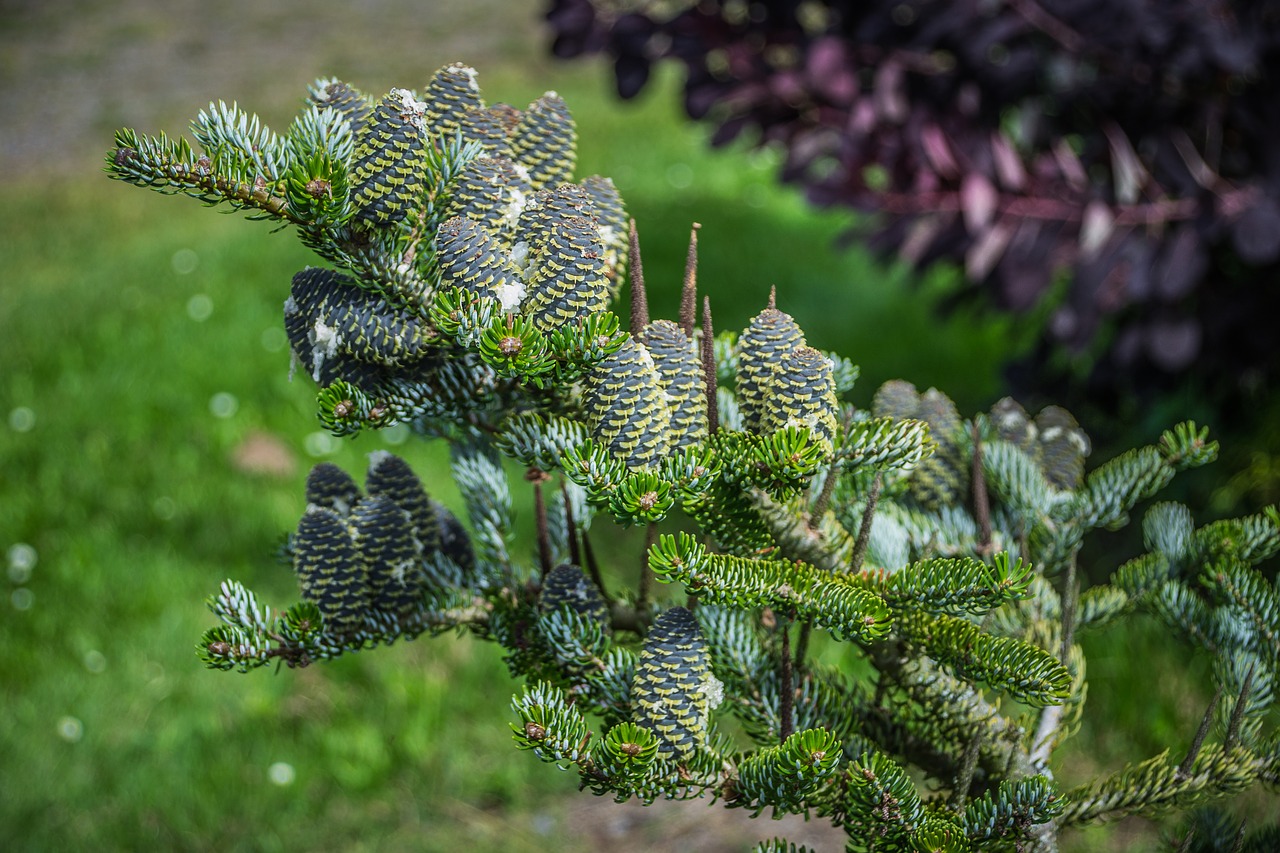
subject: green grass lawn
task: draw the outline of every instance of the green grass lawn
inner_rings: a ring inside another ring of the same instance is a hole
[[[359,472],[369,451],[389,445],[416,466],[434,496],[458,508],[441,449],[390,433],[337,441],[318,431],[313,386],[303,374],[291,382],[280,314],[292,273],[314,260],[290,235],[110,181],[91,166],[67,181],[7,184],[0,191],[0,265],[8,282],[0,293],[0,541],[9,556],[1,609],[0,822],[8,849],[323,849],[512,850],[575,849],[562,805],[576,780],[513,750],[508,734],[510,682],[496,648],[450,638],[411,643],[303,670],[242,676],[203,671],[193,645],[213,620],[201,603],[225,576],[239,578],[277,606],[297,597],[292,576],[270,553],[302,511],[302,483],[308,466],[322,457]],[[560,90],[580,119],[580,172],[614,175],[641,229],[653,314],[674,315],[690,222],[702,222],[699,285],[712,296],[719,328],[740,328],[763,306],[771,285],[817,346],[838,350],[862,364],[863,378],[852,397],[864,404],[880,380],[898,376],[947,389],[968,413],[999,396],[998,364],[1019,341],[1009,322],[962,317],[940,326],[931,310],[943,280],[910,286],[904,273],[830,247],[848,222],[835,215],[818,216],[773,182],[769,157],[708,153],[701,132],[680,122],[669,86],[637,105],[617,106],[580,67],[534,86],[510,68],[482,78],[490,97],[524,104],[548,86]],[[1104,655],[1090,673],[1104,686],[1131,675],[1135,661]]]

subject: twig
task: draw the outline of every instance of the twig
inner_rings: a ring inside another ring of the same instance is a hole
[[[1067,568],[1062,595],[1062,604],[1061,609],[1062,615],[1061,644],[1058,658],[1065,667],[1069,659],[1071,646],[1073,642],[1078,607],[1079,593],[1077,578],[1076,557],[1073,555],[1067,564]]]
[[[1223,693],[1223,687],[1219,685],[1208,706],[1186,755],[1176,770],[1176,779],[1185,780],[1191,776],[1195,761],[1211,726],[1213,717]]]
[[[856,573],[861,570],[868,546],[874,514],[883,484],[883,477],[882,472],[878,470],[874,475],[863,514],[850,566],[850,573]]]
[[[542,484],[550,478],[547,473],[535,467],[530,467],[526,473],[526,480],[532,482],[534,491],[536,527],[537,531],[537,542],[541,574],[544,578],[551,571],[552,555],[547,510],[542,490]]]
[[[581,540],[584,558],[586,563],[586,567],[590,576],[607,600],[607,595],[598,564],[593,551],[587,531],[583,530],[581,533]]]
[[[645,542],[642,554],[642,561],[639,578],[636,605],[638,609],[644,609],[648,602],[652,572],[649,566],[649,553],[657,539],[657,526],[655,522],[649,522],[646,528]]]
[[[977,421],[972,421],[973,452],[971,481],[975,520],[978,527],[978,551],[983,558],[990,556],[992,549],[992,526],[988,493],[983,466],[982,445]]]
[[[974,773],[976,768],[982,740],[982,728],[975,727],[972,735],[966,746],[953,790],[950,804],[953,811],[957,813],[963,813],[966,804]]]
[[[1238,739],[1240,727],[1252,688],[1252,684],[1255,671],[1255,665],[1251,665],[1246,675],[1236,700],[1223,742],[1223,752],[1229,752],[1233,749]]]
[[[822,516],[826,513],[839,475],[840,459],[836,457],[827,469],[822,488],[810,510],[810,517],[812,524],[820,524]]]
[[[794,656],[794,667],[797,672],[802,672],[805,668],[804,663],[812,629],[812,619],[806,619],[801,625],[798,639],[796,645]]]
[[[780,731],[779,735],[780,743],[784,742],[791,736],[793,728],[794,698],[794,680],[790,644],[790,619],[781,616],[778,620],[778,629],[781,633],[780,678]]]
[[[580,568],[582,567],[580,546],[578,540],[578,532],[573,512],[572,504],[567,487],[567,480],[561,480],[561,494],[565,519],[567,546],[571,563]]]

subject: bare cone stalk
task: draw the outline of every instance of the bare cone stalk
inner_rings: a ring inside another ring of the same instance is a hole
[[[701,225],[695,222],[692,226],[684,276],[679,317],[679,323],[687,338],[692,339],[696,320],[697,296],[697,235]]]

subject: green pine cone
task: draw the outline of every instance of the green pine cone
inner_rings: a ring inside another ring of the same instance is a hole
[[[1035,419],[1035,425],[1038,431],[1040,466],[1047,480],[1058,489],[1077,489],[1083,484],[1085,459],[1091,451],[1090,440],[1072,414],[1059,406],[1050,406],[1040,410]]]
[[[508,158],[510,154],[510,137],[519,120],[521,112],[505,104],[498,104],[485,108],[474,108],[464,114],[461,119],[461,132],[466,139],[480,144],[485,156]]]
[[[345,521],[332,510],[321,507],[308,507],[291,542],[294,569],[299,581],[303,598],[315,604],[322,614],[326,632],[336,636],[350,635],[358,631],[362,625],[368,604],[368,594],[364,563],[355,547]]]
[[[596,216],[595,203],[583,187],[573,184],[563,184],[551,189],[537,190],[525,205],[518,218],[514,239],[523,244],[526,252],[533,246],[546,243],[551,237],[553,230],[569,217],[585,217],[594,221]]]
[[[436,233],[436,252],[441,287],[459,287],[478,295],[499,299],[505,305],[517,299],[526,290],[518,271],[493,233],[482,224],[468,218],[454,217],[443,223]]]
[[[308,101],[317,107],[334,109],[344,117],[353,134],[358,132],[364,127],[373,108],[373,103],[369,96],[340,80],[330,78],[316,81],[310,88]]]
[[[446,220],[461,215],[480,224],[509,251],[513,231],[526,201],[533,193],[532,187],[510,159],[503,157],[480,157],[472,160],[448,186],[448,198],[443,216]]]
[[[328,359],[344,355],[365,363],[394,367],[418,361],[425,355],[432,335],[428,327],[416,318],[400,313],[378,296],[357,286],[351,278],[324,268],[307,268],[294,275],[290,298],[285,307],[286,328],[297,355],[318,382],[329,384],[325,377],[335,371],[325,367]]]
[[[670,414],[653,362],[646,350],[629,337],[617,352],[605,358],[590,370],[584,381],[583,402],[591,436],[612,454],[634,469],[655,465],[667,451]]]
[[[616,297],[626,274],[629,248],[629,222],[622,199],[612,179],[594,175],[586,178],[580,184],[591,200],[604,251],[605,272],[609,280],[610,298]]]
[[[603,251],[595,223],[587,217],[559,215],[547,226],[544,239],[536,239],[530,243],[526,276],[528,292],[520,307],[540,331],[549,332],[606,309],[609,301],[608,283],[604,268]]]
[[[706,439],[708,432],[706,389],[703,367],[694,346],[677,323],[665,319],[651,322],[644,330],[644,343],[651,356],[670,409],[670,440],[675,447],[683,447],[699,443]]]
[[[711,673],[708,649],[693,613],[682,607],[674,607],[660,614],[651,627],[637,662],[631,694],[636,723],[654,733],[660,741],[658,755],[663,759],[687,760],[705,745],[710,711],[719,700],[720,685]]]
[[[797,348],[805,345],[803,333],[792,317],[775,308],[767,308],[752,319],[738,340],[738,369],[736,381],[736,397],[744,428],[754,431],[761,429],[761,417],[770,376],[779,364]]]
[[[874,394],[871,405],[872,418],[890,417],[896,420],[915,419],[920,417],[921,398],[919,393],[913,384],[904,380],[890,380],[881,385]]]
[[[960,445],[964,424],[954,403],[949,397],[931,387],[920,396],[919,418],[929,424],[931,436],[937,445],[934,453],[923,461],[911,477],[909,492],[920,505],[932,510],[961,501],[969,488],[970,461],[963,453]]]
[[[357,137],[355,151],[350,168],[351,197],[356,217],[371,226],[401,220],[419,203],[426,154],[421,106],[407,90],[394,89],[375,106]]]
[[[423,118],[428,132],[437,139],[448,139],[460,132],[472,111],[485,109],[481,97],[476,70],[461,63],[454,63],[439,69],[428,83],[423,92]]]
[[[1036,459],[1038,454],[1037,429],[1023,407],[1011,397],[1005,397],[998,401],[990,411],[990,421],[999,439],[1015,445],[1032,459]]]
[[[370,603],[379,610],[398,615],[409,614],[421,599],[422,576],[414,534],[407,513],[386,495],[373,495],[362,499],[354,506],[349,519],[351,537],[365,565]]]
[[[808,427],[815,437],[824,442],[829,451],[834,441],[837,428],[838,404],[831,363],[821,352],[803,345],[792,351],[767,378],[764,388],[765,394],[759,411],[760,431],[767,434],[779,431],[789,426]]]
[[[366,481],[366,490],[370,496],[380,495],[388,498],[409,516],[411,531],[418,541],[420,555],[430,555],[440,548],[441,536],[439,517],[421,481],[404,460],[386,451],[376,451],[370,454],[370,461]]]
[[[442,505],[433,502],[440,534],[440,552],[451,560],[462,572],[465,579],[475,573],[476,566],[476,556],[467,531],[453,513]]]
[[[361,497],[360,488],[345,470],[333,463],[323,462],[314,466],[308,474],[305,487],[305,497],[307,505],[331,509],[340,516],[346,517]]]
[[[593,582],[577,566],[564,562],[548,573],[544,579],[538,602],[539,611],[547,615],[567,606],[576,613],[596,623],[608,626],[610,621],[609,607]]]
[[[576,165],[576,126],[563,100],[555,92],[547,92],[523,112],[509,140],[512,158],[528,169],[531,183],[537,188],[553,186],[570,180]]]

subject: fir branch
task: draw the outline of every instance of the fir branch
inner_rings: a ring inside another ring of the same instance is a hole
[[[970,622],[947,615],[926,616],[918,612],[901,615],[898,622],[901,631],[931,657],[949,667],[966,679],[984,682],[1030,705],[1041,707],[1053,704],[1067,697],[1071,683],[1071,674],[1054,656],[1035,646],[1009,637],[995,637],[984,633]]]
[[[1153,814],[1175,808],[1182,808],[1211,801],[1244,790],[1258,775],[1258,763],[1251,753],[1239,748],[1227,750],[1215,743],[1202,749],[1189,774],[1180,773],[1180,767],[1169,764],[1167,752],[1142,762],[1130,765],[1115,773],[1067,792],[1065,796],[1067,803],[1060,818],[1063,825],[1075,825],[1134,813]]]
[[[834,578],[806,564],[780,560],[756,560],[709,553],[690,536],[682,533],[678,538],[663,534],[649,552],[649,564],[657,578],[664,582],[678,582],[707,603],[756,608],[768,607],[795,611],[798,617],[809,619],[841,636],[865,643],[884,635],[889,629],[890,612],[880,598],[838,576]]]
[[[731,807],[749,808],[756,817],[766,808],[772,807],[775,818],[782,813],[806,813],[808,803],[826,779],[834,773],[843,755],[843,750],[837,738],[826,729],[808,729],[788,736],[777,746],[758,750],[746,758],[739,766],[736,780],[731,781],[725,803]]]
[[[171,141],[163,134],[157,137],[142,136],[130,129],[122,129],[116,133],[116,149],[107,155],[107,170],[111,177],[165,193],[182,193],[210,203],[227,202],[237,209],[258,211],[265,216],[300,225],[305,222],[293,214],[286,198],[276,185],[261,177],[243,180],[215,173],[213,160],[203,155],[197,159],[186,140]]]
[[[974,558],[936,558],[919,561],[894,572],[883,586],[883,594],[887,602],[897,609],[921,609],[929,613],[980,614],[1014,600],[1026,598],[1034,575],[1032,567],[1019,559],[1011,561],[1007,553],[996,554],[990,566]]]

